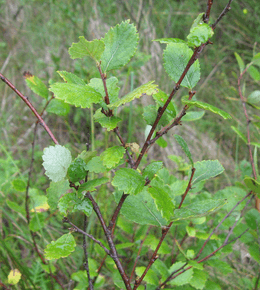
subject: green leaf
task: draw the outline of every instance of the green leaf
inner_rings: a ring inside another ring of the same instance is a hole
[[[259,265],[260,263],[260,248],[259,243],[256,242],[250,245],[248,251],[249,249],[249,253],[252,258],[257,262],[258,262]]]
[[[51,182],[49,187],[46,191],[48,200],[48,203],[51,209],[56,209],[59,201],[60,197],[64,194],[70,189],[69,182],[68,180],[62,180],[58,182]]]
[[[212,281],[209,280],[206,282],[205,289],[216,290],[222,290],[223,288],[218,284]]]
[[[148,192],[150,193],[154,200],[157,208],[159,212],[163,215],[161,216],[167,220],[169,220],[170,219],[173,213],[174,208],[175,208],[171,199],[168,192],[164,189],[166,189],[165,187],[151,186],[153,187],[149,187]]]
[[[54,94],[56,98],[64,101],[69,104],[74,105],[77,107],[87,108],[86,107],[90,108],[91,104],[95,103],[99,103],[102,99],[102,96],[92,87],[88,85],[78,85],[71,83],[56,83],[52,85],[51,84],[50,89]]]
[[[254,55],[252,61],[253,63],[259,66],[260,66],[260,53],[258,53]]]
[[[171,43],[182,43],[186,44],[186,41],[182,40],[183,39],[173,38],[162,38],[160,39],[156,39],[152,41],[157,41],[163,44],[164,43],[168,44]]]
[[[149,125],[153,125],[154,122],[156,118],[157,114],[156,106],[154,105],[149,105],[144,107],[143,108],[144,112],[143,113],[143,117],[147,124]]]
[[[93,158],[96,157],[97,153],[97,151],[89,151],[83,150],[77,157],[77,158],[81,158],[86,164]]]
[[[242,73],[245,68],[245,66],[244,62],[238,53],[235,52],[234,54],[238,63],[240,71],[240,75]]]
[[[124,191],[125,194],[135,195],[139,193],[143,190],[145,182],[145,178],[136,171],[134,169],[128,168],[122,168],[117,171],[116,172],[112,182],[112,185],[116,187],[120,190]]]
[[[61,180],[66,177],[68,167],[72,161],[72,159],[70,151],[64,147],[60,145],[54,145],[56,146],[51,146],[44,149],[44,153],[42,157],[44,162],[43,163],[43,167],[44,167],[46,171],[45,173],[52,181],[57,182]]]
[[[17,213],[21,213],[23,215],[27,214],[26,213],[24,207],[21,206],[15,202],[11,201],[7,199],[6,202],[7,206],[12,210],[16,211]]]
[[[164,67],[171,79],[172,79],[177,83],[184,71],[190,59],[194,52],[189,48],[187,44],[177,43],[169,43],[166,48],[163,55],[164,61]],[[200,78],[200,65],[197,59],[194,64],[191,66],[183,80],[181,86],[191,89],[196,85]]]
[[[184,152],[189,159],[191,163],[192,167],[194,167],[194,166],[191,154],[187,144],[185,140],[180,136],[176,134],[174,136],[179,145],[181,146]]]
[[[257,230],[260,224],[260,217],[259,213],[257,209],[252,208],[253,209],[251,209],[245,214],[245,218],[246,224],[251,228],[249,229],[256,230]]]
[[[112,77],[108,79],[106,79],[106,83],[107,91],[109,96],[109,100],[111,104],[117,101],[118,101],[118,96],[120,88],[117,86],[118,80],[116,77]],[[93,78],[92,80],[91,78],[89,85],[91,86],[104,97],[105,97],[106,93],[105,95],[104,85],[102,79],[98,78]],[[103,105],[103,107],[106,107],[105,101]]]
[[[189,111],[186,113],[187,114],[183,116],[181,120],[184,121],[195,121],[200,119],[204,116],[205,112],[206,111]]]
[[[193,272],[193,276],[189,283],[190,283],[191,286],[197,289],[204,289],[204,287],[208,278],[208,273],[206,271],[197,269],[193,269],[194,273]]]
[[[100,156],[95,156],[97,157],[93,157],[88,163],[87,166],[87,170],[90,172],[98,173],[102,173],[107,171],[107,169],[103,164],[102,160],[101,160]]]
[[[83,80],[74,74],[69,72],[63,71],[57,71],[57,72],[65,82],[73,84],[85,86],[86,84]]]
[[[72,43],[72,45],[69,49],[69,54],[72,59],[81,58],[88,56],[92,58],[97,62],[100,60],[103,53],[105,49],[105,44],[102,40],[98,40],[96,39],[92,41],[88,41],[83,37],[85,36],[80,36],[79,38],[79,42],[77,43]]]
[[[244,179],[244,182],[249,189],[256,193],[260,194],[260,182],[256,180],[255,179],[248,176],[247,175]]]
[[[146,168],[144,170],[142,175],[146,178],[147,176],[149,180],[152,180],[157,172],[163,167],[163,162],[159,161],[158,161],[150,163],[147,167],[146,165]]]
[[[73,212],[82,211],[88,216],[92,213],[92,205],[90,200],[86,199],[81,200],[77,195],[75,192],[70,192],[66,194],[62,196],[62,197],[59,201],[58,206],[60,213],[64,215],[65,216],[67,216],[67,212],[69,211]]]
[[[121,23],[110,29],[106,34],[104,38],[105,49],[101,58],[101,68],[104,73],[113,69],[117,69],[127,64],[135,53],[137,46],[139,37],[136,28],[133,24],[129,24],[129,20]]]
[[[78,191],[80,194],[84,194],[89,191],[90,192],[96,191],[96,187],[106,183],[110,180],[109,179],[105,177],[101,177],[103,178],[94,179],[89,181],[85,183],[80,186]]]
[[[69,234],[65,234],[55,241],[53,241],[45,247],[45,257],[47,260],[51,260],[56,259],[63,258],[68,256],[75,250],[76,244],[75,240],[72,234],[68,233]]]
[[[128,220],[138,223],[142,225],[153,225],[162,227],[167,225],[168,223],[161,215],[161,213],[157,209],[154,200],[148,192],[146,186],[143,191],[135,196],[131,195],[127,197],[121,209],[120,214],[124,215]],[[120,202],[119,201],[123,193],[116,192],[115,195],[116,202]]]
[[[188,181],[184,180],[178,180],[171,185],[172,193],[172,198],[175,198],[173,197],[178,196],[184,194],[186,189],[188,185]]]
[[[170,274],[168,270],[168,268],[165,264],[164,262],[159,259],[155,259],[157,260],[153,263],[152,268],[156,273],[159,277],[160,276],[162,281],[166,280],[169,276]]]
[[[73,183],[77,182],[85,178],[87,174],[87,165],[81,158],[77,158],[71,163],[68,169],[68,172],[69,180]]]
[[[44,216],[40,213],[33,213],[35,214],[31,217],[29,225],[29,229],[33,232],[36,232],[43,228],[45,225],[45,220]]]
[[[203,21],[203,17],[205,13],[203,12],[199,14],[193,22],[192,27],[191,25],[190,31],[194,28],[198,26],[199,25],[203,24],[204,23]]]
[[[19,179],[16,179],[12,181],[12,184],[15,190],[22,192],[26,190],[26,184],[23,180]]]
[[[193,268],[191,268],[175,278],[176,279],[171,280],[169,284],[174,285],[182,286],[183,285],[189,283],[192,278],[193,274]],[[171,273],[181,268],[185,263],[183,262],[177,262],[170,267],[169,272]]]
[[[156,90],[157,86],[158,85],[153,84],[153,81],[151,81],[147,83],[143,85],[142,85],[126,95],[117,101],[112,104],[108,105],[109,108],[114,108],[129,102],[146,94],[147,95],[151,95],[158,91]]]
[[[244,141],[247,145],[247,139],[245,135],[239,130],[235,127],[233,126],[231,126],[231,129]]]
[[[49,209],[49,206],[47,202],[47,197],[43,195],[40,195],[36,194],[34,195],[30,195],[30,205],[29,207],[30,211],[35,212],[41,212],[45,211]]]
[[[248,69],[248,71],[250,75],[255,81],[259,81],[260,79],[260,74],[259,70],[255,67],[251,65]]]
[[[199,182],[216,176],[220,174],[225,170],[224,168],[218,160],[204,160],[201,162],[197,162],[193,165],[196,169],[192,182],[192,185],[194,185]]]
[[[159,280],[157,276],[153,270],[151,269],[150,269],[145,276],[143,280],[149,284],[158,286]],[[145,271],[146,267],[142,266],[143,267],[136,267],[135,271],[137,276],[140,278],[144,271]]]
[[[53,99],[49,104],[46,110],[48,113],[52,113],[60,116],[64,116],[68,115],[68,114],[70,110],[70,105],[65,103],[64,101],[56,99]]]
[[[42,97],[46,99],[48,99],[48,90],[45,84],[37,77],[32,75],[33,76],[26,77],[26,79],[25,80],[28,86],[33,92]]]
[[[230,119],[232,118],[229,114],[224,111],[209,104],[204,102],[191,100],[187,100],[186,98],[183,98],[182,101],[185,105],[186,104],[190,106],[194,106],[193,105],[199,108],[201,108],[205,110],[208,110],[214,113],[219,115],[225,119]]]
[[[164,92],[162,90],[158,90],[158,92],[154,94],[153,93],[153,98],[160,107],[163,107],[166,102],[168,99],[168,95]],[[171,101],[167,107],[166,112],[166,113],[170,115],[172,119],[176,117],[176,110],[173,101]]]
[[[260,103],[260,90],[255,90],[257,91],[254,91],[248,96],[247,101],[248,103],[255,104]]]
[[[201,200],[197,202],[192,203],[187,206],[180,209],[175,209],[174,214],[172,221],[176,221],[183,220],[200,217],[205,216],[212,213],[220,208],[225,205],[226,201],[226,199],[221,199],[217,200],[213,199],[209,199],[207,200]]]
[[[113,116],[109,117],[106,116],[101,112],[101,108],[97,110],[94,115],[94,120],[99,123],[102,127],[107,129],[107,131],[110,131],[116,128],[119,121],[120,122],[122,120],[121,118]]]
[[[214,268],[221,272],[220,273],[224,275],[228,275],[228,274],[233,272],[233,270],[227,262],[217,259],[209,259],[207,262],[208,265],[213,268]]]
[[[187,37],[188,41],[188,45],[194,47],[198,47],[202,44],[207,42],[213,35],[214,34],[213,30],[208,24],[204,23],[203,24],[199,24],[191,29],[189,34]]]
[[[121,146],[113,146],[115,147],[111,147],[104,151],[100,156],[101,160],[102,160],[104,165],[108,168],[111,168],[116,166],[120,161],[123,157],[125,153],[125,148]]]

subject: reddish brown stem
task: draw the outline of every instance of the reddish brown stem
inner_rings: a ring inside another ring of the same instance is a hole
[[[40,115],[33,106],[30,102],[27,97],[26,97],[17,89],[15,87],[11,82],[0,73],[0,79],[4,82],[20,97],[26,104],[31,110],[37,118],[39,121],[39,122],[44,128],[51,138],[55,144],[59,144],[58,142],[49,128],[44,121]]]
[[[191,176],[187,187],[185,192],[182,197],[182,199],[178,208],[179,209],[180,209],[184,201],[184,199],[185,199],[188,192],[191,188],[191,183],[196,169],[193,167],[192,170]]]

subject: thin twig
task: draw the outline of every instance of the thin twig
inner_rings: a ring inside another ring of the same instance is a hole
[[[127,290],[132,290],[130,283],[129,278],[126,274],[121,262],[119,258],[118,259],[118,254],[112,237],[112,233],[107,227],[104,220],[99,207],[90,193],[91,192],[87,192],[85,195],[91,202],[94,210],[99,220],[102,227],[108,243],[110,248],[109,254],[110,256],[114,261],[123,280]]]
[[[25,96],[17,89],[15,87],[11,82],[0,73],[0,79],[4,82],[20,97],[26,104],[31,110],[37,118],[39,121],[39,122],[44,128],[51,138],[55,144],[59,144],[58,142],[49,128],[44,121],[40,115],[34,107],[30,102],[26,96]]]
[[[198,259],[203,250],[208,242],[212,236],[218,229],[222,224],[231,214],[236,208],[239,205],[249,196],[253,193],[252,192],[251,190],[246,196],[239,201],[237,203],[226,215],[217,226],[216,226],[207,239],[204,243],[202,247],[195,258],[193,259]]]
[[[150,230],[151,230],[152,226],[150,226],[147,231],[145,235],[145,236],[141,242],[141,244],[140,244],[136,259],[132,270],[130,276],[130,281],[131,281],[134,274],[137,263],[140,257],[140,253],[143,245],[148,235]]]
[[[84,233],[83,238],[83,248],[85,256],[85,261],[84,266],[86,270],[88,278],[89,286],[89,290],[93,290],[94,289],[93,287],[92,278],[91,280],[89,269],[88,256],[87,247],[86,236]],[[84,224],[83,231],[86,232],[87,224],[87,217],[84,213]]]
[[[182,199],[179,205],[178,209],[180,209],[188,192],[191,188],[191,183],[196,169],[193,167],[191,171],[192,171],[190,179],[187,187],[185,192],[182,197]]]
[[[222,12],[217,19],[215,23],[211,26],[213,30],[215,29],[217,25],[220,21],[231,9],[231,4],[233,0],[229,0],[228,4],[226,6]]]
[[[91,239],[100,246],[101,246],[108,255],[110,254],[109,250],[98,240],[96,239],[91,235],[82,230],[75,225],[66,217],[64,217],[63,220],[64,223],[68,223],[78,232],[90,238]]]

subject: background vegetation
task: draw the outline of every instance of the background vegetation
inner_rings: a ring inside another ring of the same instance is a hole
[[[84,64],[80,60],[71,61],[68,54],[68,47],[82,35],[89,40],[102,37],[109,28],[126,19],[136,24],[140,34],[140,44],[137,54],[128,67],[119,72],[122,90],[120,96],[131,89],[150,80],[155,80],[161,89],[169,93],[174,85],[166,75],[162,66],[162,45],[150,40],[164,37],[185,38],[193,21],[199,13],[205,10],[205,0],[160,1],[146,0],[127,0],[47,1],[36,0],[12,1],[0,0],[0,72],[10,79],[15,86],[27,96],[40,112],[43,107],[42,101],[27,88],[22,73],[28,71],[44,80],[46,84],[59,80],[56,71],[60,69],[73,72],[86,80],[99,75],[86,60]],[[248,151],[247,146],[242,143],[230,128],[232,124],[245,133],[246,122],[240,102],[237,88],[238,66],[233,52],[238,52],[246,62],[251,60],[253,52],[260,52],[260,3],[256,0],[237,0],[232,3],[232,10],[220,23],[212,39],[214,44],[200,58],[202,77],[196,88],[198,98],[218,107],[232,115],[233,120],[227,122],[207,112],[201,121],[187,124],[184,130],[179,128],[167,136],[168,146],[164,151],[159,148],[150,152],[149,158],[155,159],[165,151],[167,155],[179,153],[178,149],[171,145],[172,135],[181,131],[188,144],[191,140],[193,145],[190,149],[195,160],[210,159],[219,159],[227,171],[226,178],[216,179],[208,185],[213,190],[218,190],[232,184],[248,170],[250,175]],[[18,177],[26,183],[30,164],[31,145],[35,120],[30,111],[4,83],[0,83],[0,222],[0,238],[10,237],[10,244],[3,248],[0,263],[7,265],[20,264],[25,260],[24,271],[34,280],[44,279],[34,262],[29,259],[31,251],[31,238],[23,216],[16,213],[5,203],[6,199],[15,200],[23,207],[24,195],[16,190],[12,180]],[[95,144],[90,140],[91,130],[91,116],[87,111],[71,108],[69,116],[61,118],[48,113],[44,118],[61,144],[69,144],[75,155],[84,149],[87,142],[96,147],[112,142],[114,137],[104,133],[99,126],[95,125]],[[216,273],[210,273],[224,284],[222,289],[249,289],[240,278],[251,280],[250,256],[246,261],[247,250],[242,248],[244,257],[237,252],[232,258],[231,280]],[[44,191],[48,185],[48,181],[44,174],[40,175],[43,148],[50,144],[49,136],[40,128],[37,132],[34,172],[32,178],[33,188]],[[141,114],[136,105],[133,114],[133,124],[129,123],[128,115],[125,116],[121,125],[124,130],[126,140],[130,129],[134,128],[131,142],[143,143],[145,123],[137,117]],[[60,264],[64,281],[82,265],[80,248],[75,254]],[[45,244],[54,239],[63,232],[61,221],[53,218],[47,229],[49,236],[39,234]],[[226,4],[226,0],[214,1],[211,17],[216,18]],[[246,94],[259,88],[259,83],[248,76]],[[0,264],[0,279],[4,279],[10,270]],[[175,101],[178,105],[184,92],[181,88],[176,95]],[[253,141],[259,140],[259,131],[252,131]],[[95,228],[96,234],[102,229]],[[171,162],[165,158],[164,163]]]

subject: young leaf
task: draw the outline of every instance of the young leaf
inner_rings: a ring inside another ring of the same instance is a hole
[[[260,53],[258,53],[254,55],[252,60],[253,64],[260,66]]]
[[[127,64],[135,53],[137,46],[139,37],[136,28],[133,24],[129,24],[129,20],[121,23],[110,29],[106,34],[104,38],[105,48],[101,58],[101,67],[103,72],[105,73],[113,69],[117,69]]]
[[[230,119],[232,118],[229,114],[224,111],[209,104],[204,102],[191,100],[187,100],[186,98],[183,98],[182,101],[185,105],[186,104],[190,106],[194,106],[193,105],[199,108],[201,108],[205,110],[208,110],[214,113],[219,115],[225,119]]]
[[[197,269],[192,270],[194,271],[193,276],[189,283],[190,283],[190,285],[196,289],[204,289],[204,287],[208,278],[208,273],[206,271]]]
[[[247,139],[245,135],[239,130],[235,127],[233,126],[231,126],[231,129],[244,141],[247,145]]]
[[[103,178],[94,179],[89,181],[85,183],[80,186],[78,191],[80,194],[84,194],[88,191],[92,192],[95,191],[96,191],[96,187],[101,185],[107,183],[109,179],[105,177],[101,177]]]
[[[94,120],[99,123],[102,127],[107,129],[107,131],[110,131],[117,127],[118,121],[119,123],[122,119],[118,117],[113,116],[109,117],[106,116],[101,112],[101,108],[97,110],[94,115]]]
[[[76,105],[74,106],[79,107],[86,108],[86,107],[90,108],[91,104],[95,103],[99,103],[102,99],[102,98],[101,94],[97,92],[94,88],[88,85],[78,85],[71,83],[56,83],[50,86],[50,90],[54,93],[56,98],[64,101],[69,104]]]
[[[42,157],[44,162],[43,163],[43,167],[44,167],[46,171],[45,173],[52,181],[57,182],[61,180],[66,177],[68,167],[72,161],[72,159],[70,151],[64,147],[60,145],[54,145],[56,146],[51,146],[44,149],[44,153]]]
[[[15,190],[22,192],[26,190],[26,184],[23,180],[19,179],[16,179],[12,181],[12,184]]]
[[[59,201],[60,197],[67,192],[68,189],[70,189],[68,180],[62,180],[58,182],[51,182],[49,187],[46,191],[48,200],[48,203],[51,209],[56,209]]]
[[[67,216],[67,212],[69,211],[74,212],[79,211],[83,211],[89,217],[92,212],[92,205],[90,200],[86,199],[81,200],[77,195],[75,192],[70,192],[62,196],[62,197],[59,201],[58,206],[59,210],[62,215]]]
[[[151,186],[153,187],[149,187],[148,192],[150,193],[154,200],[157,208],[159,212],[163,215],[161,216],[167,220],[169,220],[173,214],[174,206],[174,205],[170,197],[168,192],[165,189],[165,187]]]
[[[129,220],[143,225],[153,225],[162,227],[169,223],[161,216],[161,214],[156,207],[154,200],[148,192],[146,186],[143,191],[135,196],[133,195],[128,196],[124,203],[120,212],[123,215]],[[122,194],[115,192],[115,198],[118,203]]]
[[[28,86],[33,92],[42,97],[46,99],[48,98],[48,90],[45,84],[37,77],[36,76],[30,75],[28,78],[27,76],[25,80]]]
[[[176,134],[174,136],[179,145],[181,146],[184,152],[189,159],[191,163],[192,167],[194,167],[194,166],[191,154],[187,144],[185,140],[180,136]]]
[[[60,116],[64,116],[68,115],[68,114],[70,110],[70,105],[65,103],[66,102],[57,99],[53,99],[49,104],[46,110],[49,113],[53,113]]]
[[[101,160],[100,156],[95,156],[97,157],[93,157],[88,163],[87,166],[87,170],[90,172],[98,173],[102,173],[107,171],[107,169],[103,164],[102,160]]]
[[[77,158],[81,158],[86,164],[93,158],[96,157],[97,153],[97,151],[89,151],[83,150],[77,157]]]
[[[255,81],[259,81],[260,79],[260,74],[259,70],[255,67],[251,65],[248,69],[248,71],[250,75]]]
[[[199,25],[203,24],[203,17],[205,13],[203,12],[199,14],[193,22],[192,27],[191,25],[190,31],[194,28],[198,26]]]
[[[143,190],[145,182],[145,180],[143,176],[133,169],[129,168],[122,168],[117,171],[116,172],[112,182],[112,185],[125,192],[125,194],[135,195],[139,193]]]
[[[171,220],[174,221],[184,220],[189,219],[205,216],[212,213],[220,208],[226,204],[226,199],[221,199],[217,200],[213,199],[209,199],[207,200],[200,200],[202,201],[192,203],[187,206],[180,209],[175,209],[174,214],[174,215]]]
[[[160,39],[156,39],[152,41],[157,41],[163,44],[164,43],[168,44],[171,43],[182,43],[186,44],[186,41],[182,40],[183,39],[173,38],[162,38]]]
[[[169,43],[166,48],[163,55],[164,61],[164,67],[171,79],[172,79],[177,83],[185,69],[190,59],[194,52],[189,48],[187,44],[181,43]],[[191,66],[183,80],[181,86],[191,89],[196,85],[200,78],[200,65],[197,59],[194,64]]]
[[[103,41],[102,40],[98,40],[96,39],[92,41],[88,41],[82,36],[79,37],[79,42],[77,43],[72,43],[72,45],[69,49],[69,54],[72,59],[81,58],[88,56],[92,58],[97,62],[100,60],[103,53],[105,49],[105,45]]]
[[[247,175],[244,179],[244,182],[249,189],[256,193],[260,194],[260,182],[248,176]]]
[[[87,174],[87,164],[80,158],[76,158],[70,165],[68,169],[68,172],[69,180],[73,183],[77,182],[85,178]]]
[[[156,161],[158,162],[153,162],[148,165],[144,170],[142,175],[146,178],[147,177],[150,179],[148,180],[152,180],[157,172],[161,169],[162,169],[163,165],[164,164],[160,161]]]
[[[181,286],[188,283],[192,279],[193,275],[193,268],[191,268],[175,278],[176,279],[171,280],[170,283],[172,285],[176,285]],[[169,272],[171,273],[175,271],[184,266],[185,262],[177,262],[170,267]]]
[[[194,185],[199,182],[216,176],[220,174],[224,171],[224,167],[222,166],[218,160],[203,160],[205,161],[195,163],[194,166],[196,169],[192,182],[193,186]]]
[[[194,47],[198,47],[202,44],[207,42],[213,35],[214,33],[212,29],[208,24],[204,23],[202,24],[200,24],[191,29],[191,30],[188,36],[187,37],[188,41],[188,45]]]
[[[47,260],[51,260],[56,259],[63,258],[68,256],[75,250],[76,244],[75,240],[72,234],[71,233],[65,234],[55,241],[53,241],[45,247],[45,257]]]
[[[168,95],[164,92],[162,90],[158,90],[158,92],[152,95],[153,97],[153,98],[160,107],[163,107],[166,102],[168,98]],[[176,117],[176,110],[173,101],[171,101],[168,106],[166,110],[166,112],[170,115],[172,119]]]
[[[36,232],[43,228],[45,225],[45,219],[43,215],[41,214],[43,213],[36,213],[31,217],[29,225],[29,229],[33,232]]]
[[[151,81],[147,83],[143,85],[142,85],[126,95],[117,101],[107,106],[110,108],[114,108],[129,102],[146,94],[147,95],[151,95],[157,92],[156,87],[157,89],[157,85],[153,84],[154,81]]]
[[[117,101],[120,88],[117,86],[118,80],[116,77],[112,77],[106,80],[106,85],[110,103],[113,103]],[[91,86],[104,97],[105,96],[105,92],[103,83],[102,79],[98,78],[92,78],[90,81],[89,85]],[[104,104],[105,106],[105,103]]]
[[[260,103],[260,90],[255,90],[257,91],[254,91],[248,96],[247,101],[248,103],[255,104]]]
[[[204,116],[205,112],[206,111],[189,111],[186,113],[187,114],[183,116],[181,120],[184,121],[195,121],[200,119]]]
[[[242,73],[245,68],[245,66],[244,62],[238,53],[235,52],[234,54],[238,63],[240,71],[240,75]]]
[[[116,146],[106,149],[100,156],[101,160],[102,160],[104,165],[108,168],[111,168],[116,166],[123,157],[125,153],[125,148],[121,146]]]
[[[156,274],[151,268],[147,273],[144,278],[144,281],[147,282],[148,286],[149,284],[151,285],[155,285],[157,286],[159,282],[159,279]],[[143,266],[139,267],[136,267],[135,271],[137,276],[141,277],[141,276],[145,270],[147,268]]]
[[[62,77],[65,82],[74,84],[79,85],[83,85],[83,86],[87,84],[80,78],[74,74],[69,72],[63,71],[57,71],[58,74]]]

